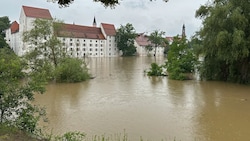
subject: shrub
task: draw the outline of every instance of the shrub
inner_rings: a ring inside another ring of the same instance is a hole
[[[78,82],[83,81],[89,78],[91,76],[88,74],[88,70],[86,65],[82,60],[75,58],[64,58],[58,66],[57,65],[56,72],[56,80],[60,82]]]

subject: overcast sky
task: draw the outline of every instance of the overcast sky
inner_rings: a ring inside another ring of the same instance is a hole
[[[194,35],[195,31],[199,30],[201,26],[201,20],[195,18],[195,12],[200,6],[205,4],[209,0],[170,0],[166,3],[161,0],[157,0],[150,2],[150,0],[122,0],[120,4],[113,9],[109,8],[110,7],[106,8],[100,3],[93,2],[92,0],[77,0],[68,7],[64,8],[60,8],[57,3],[47,2],[49,0],[2,0],[0,6],[0,17],[4,16],[8,16],[11,22],[15,21],[19,22],[19,18],[22,5],[42,8],[49,9],[50,12],[53,18],[56,18],[62,20],[66,23],[73,23],[81,25],[91,26],[95,15],[98,27],[100,23],[107,23],[114,24],[117,29],[122,25],[126,25],[127,23],[131,23],[139,34],[143,32],[149,33],[156,30],[164,31],[166,36],[174,36],[178,34],[180,35],[182,30],[182,25],[185,24],[187,37],[190,38],[190,36]]]

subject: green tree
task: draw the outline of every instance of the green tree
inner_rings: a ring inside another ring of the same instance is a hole
[[[124,57],[125,56],[130,56],[135,54],[136,50],[136,48],[134,44],[134,41],[136,37],[136,33],[134,28],[132,24],[128,23],[125,26],[121,25],[121,26],[117,31],[116,36],[116,40],[118,48],[118,49],[122,51]]]
[[[30,69],[32,70],[32,73],[39,73],[43,77],[49,80],[57,80],[60,82],[76,82],[83,81],[87,79],[89,75],[87,71],[86,65],[84,63],[80,63],[79,60],[70,58],[66,55],[66,52],[62,50],[62,44],[58,38],[57,34],[62,27],[63,23],[58,21],[37,19],[34,22],[34,28],[24,33],[24,41],[29,44],[31,51],[27,53],[26,57],[29,62]],[[75,72],[73,72],[69,69],[75,69]]]
[[[181,80],[190,79],[188,75],[189,74],[194,72],[196,61],[197,60],[193,53],[193,51],[188,44],[186,38],[179,38],[177,35],[176,38],[175,36],[172,44],[171,44],[168,52],[166,65],[168,74],[171,79]]]
[[[0,37],[1,35],[4,39],[5,35],[4,30],[8,29],[10,26],[10,21],[8,17],[6,16],[2,17],[0,17]]]
[[[30,103],[34,100],[34,93],[42,93],[45,91],[44,86],[44,82],[42,78],[38,77],[40,75],[33,75],[37,78],[34,78],[24,71],[26,62],[25,64],[19,57],[17,57],[13,51],[7,48],[2,48],[0,51],[0,124],[2,124],[13,126],[30,133],[35,134],[38,128],[38,122],[41,116],[45,114],[44,110]],[[24,80],[20,81],[22,77]]]
[[[151,44],[145,49],[153,49],[154,47],[154,56],[156,56],[157,48],[162,47],[164,47],[168,45],[168,41],[166,40],[167,39],[162,36],[165,35],[165,32],[156,30],[152,32],[148,38],[148,40],[149,40]]]
[[[203,19],[203,26],[199,32],[199,35],[202,41],[203,45],[201,50],[204,58],[203,66],[201,70],[201,74],[202,78],[210,80],[219,80],[236,82],[243,83],[249,83],[250,77],[250,64],[249,66],[250,59],[249,55],[250,49],[250,22],[250,8],[249,10],[250,4],[248,0],[243,0],[239,1],[235,0],[217,0],[202,6],[196,11],[196,17]]]
[[[6,41],[3,36],[0,36],[0,48],[8,47],[8,43],[7,45]]]
[[[59,29],[57,21],[41,19],[36,19],[33,24],[34,28],[29,31],[25,32],[24,31],[23,41],[27,43],[28,43],[29,46],[31,50],[27,55],[30,59],[35,61],[40,60],[52,62],[52,64],[56,67],[59,61],[65,54],[62,49],[62,45],[60,41],[57,37],[55,33],[53,35],[54,29]]]

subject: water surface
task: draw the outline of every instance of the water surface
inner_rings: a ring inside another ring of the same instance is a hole
[[[53,83],[48,85],[46,94],[38,96],[36,96],[36,103],[47,107],[47,115],[50,122],[48,126],[48,130],[53,129],[54,134],[61,134],[70,131],[79,131],[86,132],[89,136],[94,135],[113,135],[119,133],[123,133],[125,128],[129,140],[133,141],[135,140],[139,141],[140,135],[145,139],[159,141],[163,139],[172,141],[173,139],[185,141],[245,141],[250,140],[250,86],[219,82],[206,82],[193,80],[189,81],[180,81],[170,80],[166,77],[149,77],[144,74],[144,70],[148,69],[151,63],[156,62],[160,64],[164,64],[164,58],[136,57],[119,57],[117,58],[91,58],[86,60],[91,72],[96,78],[81,83],[65,84],[57,84]]]

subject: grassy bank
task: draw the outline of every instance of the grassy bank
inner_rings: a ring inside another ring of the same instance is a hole
[[[17,128],[12,127],[8,127],[4,125],[1,125],[0,123],[0,141],[46,141],[44,140],[37,139],[26,133],[17,129]]]

